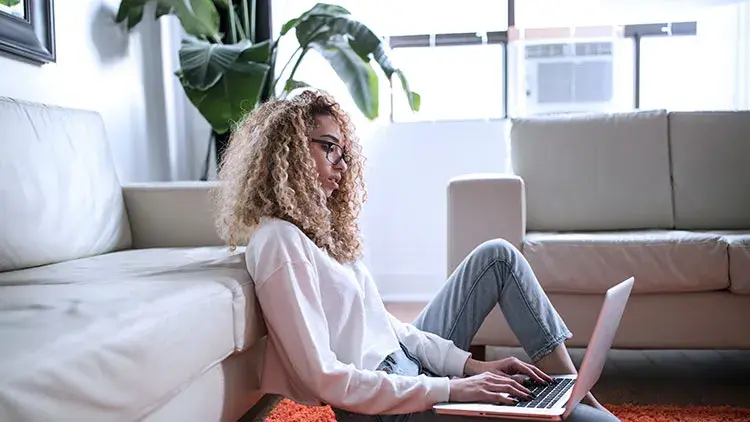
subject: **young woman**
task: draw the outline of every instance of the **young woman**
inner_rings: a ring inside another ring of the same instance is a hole
[[[525,259],[513,246],[502,240],[487,241],[469,254],[413,323],[403,323],[388,313],[368,271],[361,261],[362,242],[356,220],[365,196],[362,151],[347,115],[328,94],[308,90],[291,98],[266,102],[236,126],[219,172],[217,224],[222,238],[233,247],[247,244],[245,258],[268,330],[268,341],[262,373],[262,390],[306,404],[329,404],[339,420],[432,421],[476,420],[438,415],[430,409],[433,404],[446,401],[512,404],[515,398],[530,399],[528,388],[517,378],[523,375],[540,384],[551,380],[548,373],[576,373],[563,341],[572,336],[544,293]],[[467,348],[488,313],[498,303],[534,366],[513,358],[487,362],[472,359]],[[570,421],[617,420],[590,395],[571,415]]]

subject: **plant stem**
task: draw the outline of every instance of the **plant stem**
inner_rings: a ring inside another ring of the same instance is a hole
[[[250,22],[249,11],[247,5],[247,0],[242,0],[240,7],[241,8],[242,18],[244,24],[243,26],[246,31],[245,33],[246,39],[250,39],[254,44],[254,34],[250,33],[251,28],[250,27]],[[254,3],[255,0],[250,0]]]
[[[236,34],[235,14],[233,5],[231,1],[229,1],[228,10],[227,8],[229,18],[229,22],[230,26],[229,31],[229,39],[232,44],[237,43]]]
[[[279,73],[279,75],[274,81],[271,88],[272,91],[275,92],[275,88],[277,84],[281,78],[285,70],[294,58],[297,53],[303,49],[302,45],[298,47],[290,57],[283,67]]]
[[[305,54],[309,51],[309,47],[307,47],[302,49],[302,51],[297,60],[287,80],[293,80],[293,77],[297,70]],[[279,81],[283,75],[283,70],[279,75],[279,76],[274,82],[272,86],[272,91],[275,96],[275,89],[276,85]],[[294,56],[292,54],[292,59]],[[290,60],[291,62],[291,57]]]
[[[239,15],[235,12],[235,19],[236,24],[239,28],[238,33],[240,34],[240,38],[244,41],[248,39],[245,33],[245,31],[244,27],[241,23],[241,21]]]
[[[253,43],[255,43],[256,37],[256,26],[257,4],[257,0],[242,0],[245,1],[250,1],[251,3],[250,24],[249,28],[250,34],[250,38]]]
[[[288,79],[288,80],[292,80],[294,75],[296,71],[307,51],[309,51],[309,48],[304,48],[301,53],[296,62],[292,70]]]
[[[290,75],[289,79],[291,79],[300,63],[302,59],[310,47],[308,45],[317,34],[317,32],[326,24],[320,24],[303,43],[301,43],[292,55],[284,66],[277,79],[273,83],[271,90],[275,93],[275,88],[282,76],[284,71],[294,57],[295,54],[302,49],[302,52],[295,65]],[[277,44],[280,40],[281,36],[280,35],[275,44]]]

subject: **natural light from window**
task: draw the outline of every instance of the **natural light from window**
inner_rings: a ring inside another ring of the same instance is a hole
[[[748,28],[748,3],[717,0],[598,1],[594,0],[520,0],[515,2],[515,28],[508,31],[506,1],[464,0],[457,9],[454,2],[420,0],[380,1],[343,0],[335,3],[344,6],[381,36],[392,38],[407,35],[431,35],[429,44],[398,47],[390,52],[395,64],[404,70],[414,90],[422,94],[422,110],[418,113],[411,112],[399,87],[391,89],[383,77],[380,86],[380,118],[397,122],[502,119],[508,116],[568,112],[632,110],[637,101],[640,109],[659,108],[683,110],[748,108],[748,96],[737,87],[746,87],[747,69]],[[331,91],[357,119],[362,119],[339,78],[319,55],[312,52],[306,56],[296,78]],[[273,7],[275,28],[312,6],[316,0],[274,0]],[[436,34],[475,33],[484,41],[480,44],[435,45]],[[669,34],[671,26],[653,28],[652,24],[682,22],[693,26],[691,32]],[[297,45],[292,35],[281,48],[279,57],[288,57]],[[625,33],[625,25],[642,27],[651,32],[637,37]],[[487,31],[503,35],[504,42],[487,43]],[[563,36],[551,34],[551,28],[566,29]],[[636,77],[636,55],[640,72]],[[707,3],[730,3],[708,6]]]

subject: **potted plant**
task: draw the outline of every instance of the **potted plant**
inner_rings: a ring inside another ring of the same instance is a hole
[[[219,165],[233,123],[264,101],[286,95],[292,90],[308,84],[295,78],[296,69],[307,54],[314,51],[322,55],[345,84],[358,109],[370,120],[377,118],[379,110],[379,79],[372,63],[376,63],[390,82],[394,76],[399,78],[411,109],[418,111],[421,97],[410,89],[404,73],[393,65],[388,56],[383,40],[365,25],[353,18],[349,11],[339,5],[320,3],[284,24],[275,38],[259,39],[255,25],[258,6],[268,5],[268,0],[122,0],[115,20],[119,23],[124,22],[130,31],[143,19],[146,4],[155,3],[155,19],[168,15],[176,15],[186,35],[179,46],[179,68],[175,73],[189,99],[211,126]],[[285,57],[280,77],[276,77],[278,45],[280,39],[294,33],[298,47],[291,57]],[[282,81],[284,69],[293,66],[288,76]]]

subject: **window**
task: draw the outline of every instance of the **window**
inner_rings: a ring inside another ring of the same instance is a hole
[[[743,4],[715,4],[699,0],[676,3],[666,0],[643,2],[576,0],[524,0],[516,2],[514,19],[519,32],[511,47],[515,75],[511,72],[511,115],[585,111],[616,111],[637,108],[695,109],[739,107],[742,102],[735,93],[741,79],[737,52],[739,28],[738,21]],[[529,57],[528,53],[543,47],[545,51],[557,47],[568,52],[555,51],[557,57]],[[607,54],[582,57],[572,51],[583,49],[607,50]],[[543,92],[558,101],[546,101],[538,96]],[[597,98],[580,98],[576,94],[584,92]],[[722,3],[738,3],[727,0]]]
[[[399,14],[393,14],[393,21],[382,25],[380,31],[388,36],[394,63],[404,70],[412,89],[422,96],[421,110],[417,113],[412,112],[397,88],[392,91],[392,120],[398,122],[415,121],[497,119],[506,117],[507,31],[509,24],[509,7],[507,1],[487,0],[466,0],[461,2],[461,7],[455,7],[452,3],[426,0],[399,2]],[[429,14],[429,19],[419,19],[418,16]]]
[[[393,54],[394,60],[406,73],[412,89],[422,95],[421,110],[417,113],[412,112],[404,96],[399,89],[393,89],[393,120],[399,122],[412,121],[459,120],[503,118],[505,114],[502,98],[504,97],[503,75],[504,69],[504,44],[490,44],[400,48],[394,49]]]
[[[412,113],[395,78],[393,90],[381,83],[381,116],[397,122],[451,120],[499,119],[511,116],[548,113],[631,110],[635,108],[706,109],[747,107],[750,95],[738,88],[746,88],[750,62],[743,48],[750,40],[746,21],[750,21],[750,5],[732,0],[711,1],[635,0],[462,0],[461,6],[432,0],[383,1],[339,0],[340,4],[385,38],[390,46],[394,64],[404,70],[413,90],[423,95],[421,112]],[[343,84],[321,58],[307,57],[297,74],[302,80],[331,91],[349,110],[356,110]],[[315,4],[309,0],[274,0],[275,27]],[[279,50],[291,56],[292,47]]]
[[[705,8],[705,4],[718,3],[713,0],[515,0],[515,7],[514,22],[516,26],[524,28],[608,26],[617,25],[629,25],[646,23],[672,21],[692,21],[700,17]]]
[[[439,0],[386,0],[372,1],[354,0],[355,2],[369,4],[369,10],[361,9],[363,16],[370,16],[368,23],[380,34],[394,36],[433,34],[469,33],[493,31],[505,31],[508,27],[508,11],[507,0],[461,0],[460,4],[453,1]]]
[[[735,5],[705,9],[703,16],[698,19],[692,34],[681,36],[644,37],[640,39],[640,58],[639,107],[644,108],[666,108],[672,110],[731,109],[747,107],[739,98],[742,75],[740,71],[740,55],[737,50],[739,28]]]
[[[631,108],[633,104],[633,51],[631,41],[611,36],[600,35],[576,38],[563,37],[520,39],[511,43],[511,59],[515,65],[509,77],[512,88],[509,115],[514,116],[540,114],[586,112],[594,111],[609,112]]]

